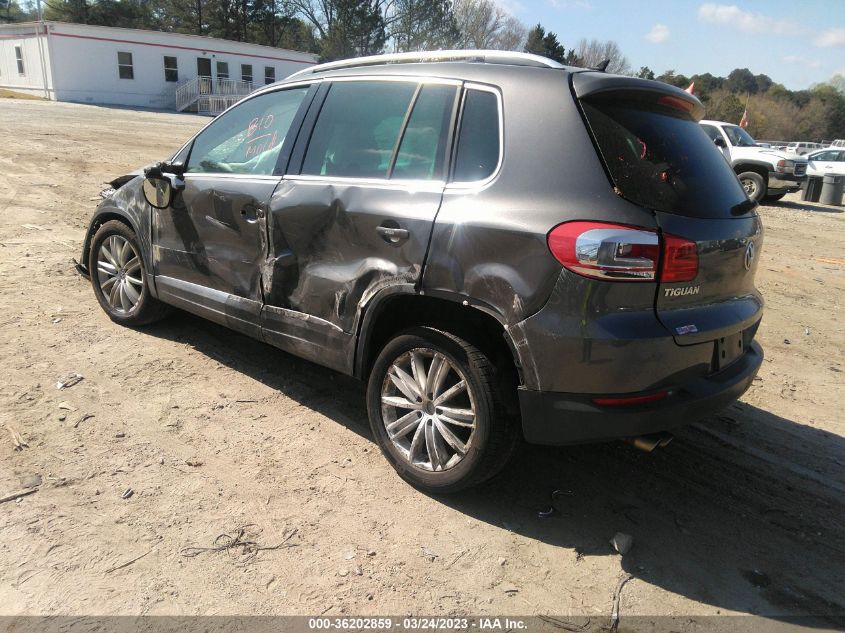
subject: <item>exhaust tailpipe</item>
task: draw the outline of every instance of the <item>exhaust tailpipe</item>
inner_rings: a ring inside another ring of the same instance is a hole
[[[638,449],[648,453],[652,452],[659,447],[666,447],[672,441],[673,437],[669,432],[661,432],[659,433],[651,434],[629,438],[625,438],[625,441]]]

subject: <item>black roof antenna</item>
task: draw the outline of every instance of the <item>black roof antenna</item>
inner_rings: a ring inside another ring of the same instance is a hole
[[[605,72],[610,63],[611,59],[606,59],[602,61],[593,69],[601,72]]]

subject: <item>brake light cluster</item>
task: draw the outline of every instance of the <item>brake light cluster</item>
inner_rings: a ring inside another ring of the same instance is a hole
[[[547,238],[550,251],[561,264],[569,270],[585,277],[611,281],[640,281],[681,282],[694,280],[698,273],[698,257],[696,243],[684,238],[647,229],[609,223],[582,221],[574,221],[561,224],[552,229]]]

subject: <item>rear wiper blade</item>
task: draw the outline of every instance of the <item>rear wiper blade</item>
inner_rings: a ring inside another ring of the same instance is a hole
[[[736,205],[734,205],[730,210],[731,215],[742,215],[747,213],[755,209],[759,204],[758,202],[748,199]]]

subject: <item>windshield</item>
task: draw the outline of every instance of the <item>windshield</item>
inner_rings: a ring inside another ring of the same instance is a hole
[[[752,147],[756,146],[756,141],[743,129],[738,126],[730,125],[732,126],[724,126],[724,130],[733,146],[744,147]]]
[[[614,184],[622,195],[633,202],[652,209],[694,217],[729,217],[747,198],[735,175],[721,152],[710,139],[705,131],[686,111],[657,102],[652,94],[634,100],[629,94],[606,93],[582,100],[585,114],[597,144]]]

